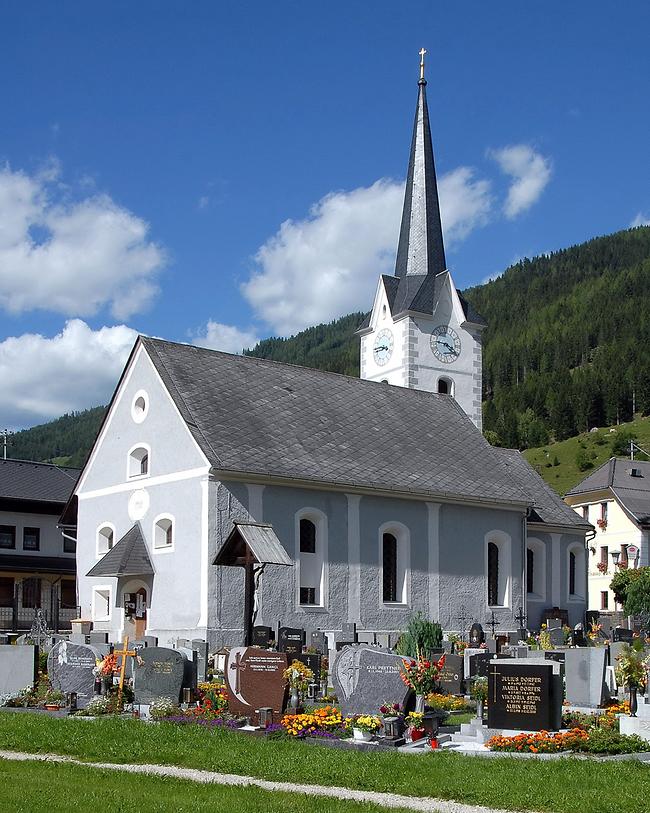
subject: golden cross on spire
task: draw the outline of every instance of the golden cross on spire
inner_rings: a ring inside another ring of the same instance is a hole
[[[422,48],[419,52],[420,58],[421,56],[420,63],[420,79],[424,81],[424,74],[425,62],[424,58],[426,53],[427,53],[426,49]]]

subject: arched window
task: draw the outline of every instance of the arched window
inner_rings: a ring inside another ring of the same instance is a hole
[[[534,551],[529,547],[527,551],[526,580],[527,578],[527,593],[530,594],[534,593],[535,558]]]
[[[113,547],[114,543],[115,529],[111,524],[106,523],[98,528],[96,543],[97,555],[105,555]]]
[[[546,563],[545,546],[542,541],[534,538],[529,538],[527,543],[526,560],[526,590],[529,597],[534,600],[544,600],[546,597]]]
[[[488,543],[488,605],[494,606],[499,604],[499,547],[493,542]]]
[[[149,462],[149,455],[150,451],[148,446],[141,445],[131,449],[129,453],[128,462],[128,476],[130,478],[148,475],[150,469]]]
[[[569,595],[574,596],[576,593],[576,559],[575,552],[571,551],[569,554]]]
[[[154,549],[168,549],[172,547],[174,542],[174,522],[172,517],[168,516],[157,517],[154,523]]]
[[[509,606],[510,599],[511,567],[511,540],[509,535],[502,531],[492,531],[485,537],[485,568],[488,606],[501,607]]]
[[[380,588],[383,602],[387,604],[408,604],[409,598],[410,538],[408,528],[400,523],[392,522],[381,526],[379,533],[379,560],[381,564],[381,583]]]
[[[393,534],[385,533],[382,540],[383,554],[383,602],[395,602],[398,600],[397,595],[397,539]]]
[[[438,393],[452,396],[454,395],[453,386],[453,381],[446,377],[442,377],[438,379],[437,388]]]
[[[304,509],[296,514],[296,557],[298,565],[297,603],[299,607],[326,607],[327,581],[327,518],[322,512],[316,509]]]
[[[586,597],[586,559],[584,546],[577,542],[569,546],[567,558],[567,591],[569,600],[583,601]]]

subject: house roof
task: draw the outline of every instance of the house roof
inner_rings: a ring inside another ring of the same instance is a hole
[[[218,565],[230,565],[235,564],[234,560],[244,552],[240,550],[242,541],[248,546],[257,563],[291,566],[293,563],[276,535],[272,525],[248,522],[235,522],[232,530],[218,552],[213,564]]]
[[[614,496],[634,521],[642,525],[650,525],[650,462],[629,460],[613,457],[585,478],[565,495],[569,497],[586,495],[592,492],[610,490]]]
[[[194,346],[141,337],[140,339],[203,453],[223,478],[232,473],[312,482],[483,502],[528,504],[528,498],[509,474],[501,459],[451,397],[367,381],[342,375],[245,356],[237,356]]]
[[[68,500],[73,490],[80,472],[78,469],[37,462],[11,459],[0,459],[0,498],[25,501],[49,502],[63,504]]]
[[[146,546],[140,524],[136,523],[85,575],[92,577],[102,576],[107,577],[150,575],[154,573],[153,567]]]
[[[501,457],[513,479],[530,498],[533,503],[533,508],[529,521],[533,522],[537,521],[545,524],[559,526],[573,526],[588,529],[592,526],[570,508],[542,478],[528,462],[520,452],[516,450],[499,448],[495,450]]]

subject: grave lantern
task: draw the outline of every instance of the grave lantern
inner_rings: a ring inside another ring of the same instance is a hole
[[[313,683],[309,683],[308,688],[307,697],[311,700],[315,700],[317,696],[318,690],[319,687],[317,683],[311,682]]]
[[[257,710],[259,722],[260,729],[266,729],[272,724],[273,720],[273,711],[271,707],[262,707]]]
[[[399,716],[393,716],[384,718],[384,729],[386,738],[391,740],[400,739],[403,735],[405,726],[403,717]]]

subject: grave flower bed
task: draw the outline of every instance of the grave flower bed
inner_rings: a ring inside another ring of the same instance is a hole
[[[282,719],[281,724],[287,733],[294,737],[303,738],[307,736],[343,736],[346,732],[346,722],[343,718],[339,709],[331,706],[326,706],[309,713],[284,715]]]
[[[426,702],[429,707],[436,709],[441,709],[447,711],[455,711],[462,712],[472,710],[472,707],[467,705],[463,698],[452,695],[447,695],[439,693],[429,693],[426,697]]]
[[[577,750],[577,746],[589,739],[589,734],[581,728],[574,728],[567,732],[553,733],[542,731],[528,734],[524,733],[509,737],[498,735],[491,738],[487,743],[488,748],[493,751],[510,752],[553,753]]]

